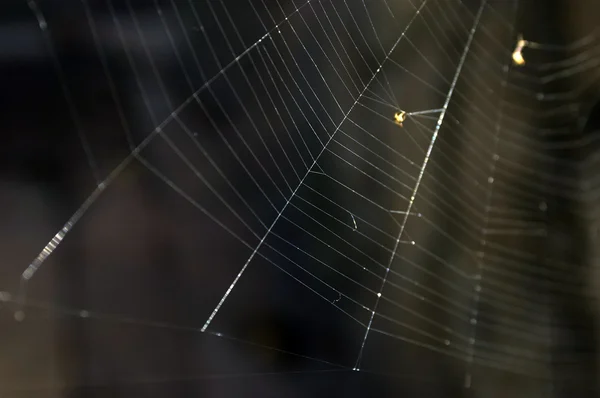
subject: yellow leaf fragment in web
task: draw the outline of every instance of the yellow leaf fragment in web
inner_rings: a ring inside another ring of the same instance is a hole
[[[512,54],[512,58],[515,65],[523,65],[525,64],[525,60],[522,53],[523,48],[527,45],[527,41],[522,38],[522,36],[519,36],[519,40],[517,42],[515,49]]]
[[[394,113],[394,117],[395,123],[402,127],[402,123],[406,120],[406,112],[402,111]]]

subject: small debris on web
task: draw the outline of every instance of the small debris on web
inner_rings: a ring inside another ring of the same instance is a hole
[[[350,214],[352,218],[354,228],[352,229],[355,231],[356,231],[358,227],[356,220],[353,214],[351,212]]]
[[[406,116],[407,116],[405,111],[395,112],[394,117],[395,123],[399,125],[401,127],[403,126],[403,122],[406,120]]]
[[[520,34],[515,49],[512,54],[512,58],[515,65],[519,65],[520,66],[525,64],[525,60],[523,56],[522,51],[524,48],[528,43]]]

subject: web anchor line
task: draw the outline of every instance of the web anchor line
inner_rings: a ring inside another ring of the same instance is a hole
[[[389,213],[395,214],[408,215],[416,216],[421,217],[421,213],[417,213],[408,211],[400,210],[389,210]]]
[[[430,157],[452,96],[472,42],[476,29],[479,24],[483,10],[488,0],[483,0],[477,14],[466,44],[447,95],[439,116],[432,138],[428,148],[414,188],[407,209],[404,213],[404,217],[392,253],[388,262],[387,268],[378,294],[372,310],[370,318],[353,370],[359,371],[366,343],[376,311],[382,295],[383,289],[387,280],[394,257],[395,258],[408,218],[411,213],[412,207]]]
[[[295,196],[299,189],[304,183],[305,179],[311,174],[318,161],[340,129],[343,124],[348,118],[350,114],[381,70],[384,64],[389,58],[427,2],[426,0],[421,5],[405,28],[401,35],[388,52],[376,71],[366,84],[363,89],[337,126],[313,161],[313,162],[288,199],[268,229],[246,261],[241,269],[217,305],[214,309],[201,329],[201,332],[205,332],[216,315],[234,288],[252,260],[280,218],[287,207]]]
[[[434,109],[419,111],[411,112],[407,112],[406,115],[409,116],[416,116],[420,115],[431,114],[440,113],[444,111],[443,107],[439,109]]]

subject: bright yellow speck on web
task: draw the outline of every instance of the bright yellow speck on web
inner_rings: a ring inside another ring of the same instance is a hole
[[[396,112],[394,115],[394,117],[395,123],[402,127],[402,123],[406,120],[406,112],[402,111],[400,112]]]
[[[529,43],[521,37],[523,36],[519,36],[519,40],[517,42],[515,49],[512,54],[512,57],[514,64],[519,65],[523,65],[525,64],[525,60],[522,53],[523,48]]]

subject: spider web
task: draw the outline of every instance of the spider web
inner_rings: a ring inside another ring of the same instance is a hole
[[[62,203],[70,217],[52,238],[38,236],[3,273],[2,300],[15,318],[10,333],[69,318],[68,336],[78,336],[89,351],[74,367],[87,367],[63,383],[47,368],[36,381],[12,365],[7,391],[138,384],[178,384],[210,377],[246,377],[262,380],[269,374],[328,374],[336,372],[421,376],[430,365],[449,372],[447,376],[468,389],[480,369],[493,369],[549,382],[555,333],[570,326],[554,325],[555,297],[579,298],[582,285],[560,256],[546,248],[554,236],[547,210],[564,198],[562,185],[574,192],[578,163],[563,162],[559,154],[576,141],[562,133],[572,125],[556,125],[561,116],[577,116],[580,87],[566,92],[552,85],[597,67],[595,35],[564,47],[528,43],[523,67],[512,66],[517,2],[417,1],[241,1],[233,5],[223,1],[83,2],[73,11],[94,79],[88,80],[66,66],[63,40],[48,4],[32,1],[26,4],[50,59],[69,113],[71,151],[63,162],[76,168],[75,203]],[[109,110],[93,113],[99,97]],[[559,164],[566,170],[564,177],[549,170]],[[35,250],[44,247],[28,266],[24,266]],[[158,346],[158,353],[135,354]],[[117,365],[115,356],[130,358]]]

